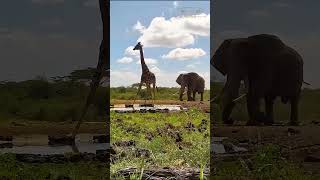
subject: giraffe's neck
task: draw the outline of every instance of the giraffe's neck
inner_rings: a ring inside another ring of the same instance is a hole
[[[143,53],[143,49],[141,47],[140,52],[140,56],[141,62],[142,72],[146,72],[149,71],[149,70],[145,62]]]

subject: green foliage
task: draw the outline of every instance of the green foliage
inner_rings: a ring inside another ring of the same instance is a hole
[[[169,167],[176,168],[191,167],[205,169],[209,162],[210,147],[209,134],[209,115],[197,109],[192,109],[186,112],[168,113],[146,113],[122,114],[111,112],[111,142],[134,140],[136,143],[136,147],[121,147],[113,146],[117,152],[123,152],[126,156],[119,156],[120,159],[111,165],[111,173],[113,177],[116,177],[117,170],[129,167],[134,167],[138,169],[137,173],[132,178],[138,179],[141,177],[141,173],[144,169]],[[171,132],[180,132],[183,140],[181,144],[176,142],[176,139],[166,133],[168,126],[174,127]],[[149,158],[141,157],[135,157],[134,152],[134,148],[147,149],[151,153]],[[203,120],[207,120],[208,123],[204,126],[205,128],[200,133],[198,129]],[[187,129],[184,127],[190,122],[196,126],[192,131]],[[153,134],[153,138],[149,140],[146,138],[147,134]],[[162,130],[163,130],[161,137],[159,134]],[[140,165],[142,161],[144,165]]]
[[[81,83],[68,80],[64,81],[55,81],[51,82],[42,77],[35,78],[37,79],[18,82],[7,82],[0,84],[0,118],[7,120],[11,119],[20,120],[30,120],[53,121],[62,121],[71,120],[73,121],[77,119],[85,103],[90,87],[87,86]],[[104,121],[106,116],[108,94],[109,88],[107,87],[98,87],[95,99],[93,100],[93,104],[90,108],[85,118],[86,121]]]
[[[86,163],[82,162],[76,163],[67,163],[57,164],[51,163],[37,164],[33,164],[23,163],[16,160],[15,155],[11,154],[2,154],[0,157],[0,179],[17,179],[21,180],[26,179],[35,180],[50,179],[54,180],[61,179],[73,179],[71,180],[80,179],[84,179],[93,180],[98,179],[100,180],[109,179],[108,177],[109,171],[106,164],[102,163],[94,162]]]
[[[215,174],[214,179],[255,179],[259,180],[270,179],[288,180],[295,179],[318,179],[319,177],[308,175],[304,173],[303,169],[299,168],[295,163],[289,161],[282,157],[281,152],[281,148],[278,146],[269,144],[263,146],[255,153],[254,157],[250,159],[251,165],[249,163],[250,169],[246,169],[246,167],[241,163],[240,159],[238,160],[221,162],[216,165],[216,170]]]
[[[111,87],[110,90],[110,96],[111,100],[133,100],[137,93],[138,88],[138,84],[134,84],[130,87]],[[156,94],[155,99],[160,100],[179,100],[179,92],[180,88],[175,88],[159,87],[155,90]],[[147,93],[147,89],[141,89],[140,93],[138,94],[137,99],[151,99],[151,95]],[[210,94],[209,90],[205,90],[204,97],[204,101],[208,101],[209,99]],[[196,94],[196,100],[200,100],[200,94]],[[183,98],[186,100],[187,98],[186,92]]]

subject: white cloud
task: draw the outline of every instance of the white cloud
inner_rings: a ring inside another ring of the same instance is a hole
[[[133,26],[133,30],[137,30],[138,32],[143,33],[145,29],[145,28],[141,23],[140,21],[136,21],[138,22]]]
[[[289,4],[285,2],[273,2],[275,3],[271,3],[275,6],[281,8],[286,8],[290,7],[290,4]]]
[[[122,58],[117,60],[118,63],[124,64],[128,64],[132,62],[134,60],[130,57],[124,57]]]
[[[133,84],[134,83],[140,82],[140,75],[138,75],[138,73],[133,72],[129,71],[111,70],[110,73],[110,85],[111,87],[128,86]]]
[[[64,0],[31,0],[32,3],[37,4],[46,5],[50,5],[63,4],[64,2]]]
[[[193,48],[187,49],[181,48],[177,48],[172,50],[167,54],[162,56],[162,58],[167,59],[177,60],[181,61],[190,60],[194,58],[197,58],[206,55],[205,51],[200,48]]]
[[[174,8],[177,8],[179,4],[177,3],[179,2],[175,1],[173,3]]]
[[[139,51],[135,50],[133,50],[134,47],[133,46],[129,46],[128,49],[127,47],[124,53],[125,56],[134,57],[135,58],[139,58],[140,54]]]
[[[196,67],[194,64],[190,64],[186,66],[186,68],[193,69],[197,68]]]
[[[188,16],[183,16],[173,17],[169,19],[165,19],[165,17],[155,17],[147,28],[140,23],[139,21],[135,24],[133,28],[138,31],[142,34],[137,41],[141,42],[146,47],[167,47],[171,48],[182,47],[194,44],[195,40],[195,36],[209,36],[210,32],[210,14],[205,14],[201,14]]]
[[[152,65],[150,69],[150,71],[156,74],[156,75],[160,73],[161,71],[157,66],[153,65]]]
[[[155,59],[151,58],[144,58],[146,64],[156,64],[159,62]],[[135,63],[137,64],[141,64],[141,61],[139,60]]]
[[[99,0],[86,0],[83,4],[83,6],[88,7],[95,8],[99,8]]]
[[[271,15],[270,12],[267,11],[262,9],[255,9],[257,10],[252,10],[248,12],[249,14],[250,15],[256,17],[269,17]]]

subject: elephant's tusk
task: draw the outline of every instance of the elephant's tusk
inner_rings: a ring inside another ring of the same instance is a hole
[[[312,85],[310,83],[303,81],[303,83],[307,85]]]
[[[236,102],[243,98],[243,97],[247,95],[245,94],[243,94],[237,98],[233,100],[232,101],[232,102]]]
[[[215,102],[219,101],[219,96],[216,96],[209,101],[211,102]]]

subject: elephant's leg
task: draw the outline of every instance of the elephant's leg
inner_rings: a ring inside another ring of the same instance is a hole
[[[230,117],[230,116],[235,105],[234,101],[233,103],[232,101],[231,103],[225,106],[222,113],[222,119],[225,124],[233,124],[233,121]]]
[[[201,92],[201,101],[203,101],[203,92]]]
[[[265,99],[265,112],[266,110],[265,124],[270,125],[274,123],[273,110],[274,99],[275,98],[271,97],[266,96]]]
[[[291,98],[291,108],[290,121],[290,125],[299,125],[298,118],[298,101],[299,101],[297,97],[293,97],[295,98]]]
[[[248,95],[247,100],[247,108],[249,116],[249,122],[248,120],[247,125],[257,125],[260,118],[259,119],[259,115],[261,115],[261,113],[259,113],[259,99],[251,95]]]
[[[183,101],[183,96],[185,89],[185,87],[183,86],[181,86],[179,96],[180,94],[179,100],[182,101]]]
[[[193,101],[195,101],[196,91],[193,91]]]
[[[191,88],[189,87],[187,87],[187,93],[188,101],[192,101],[193,100],[191,96]]]

